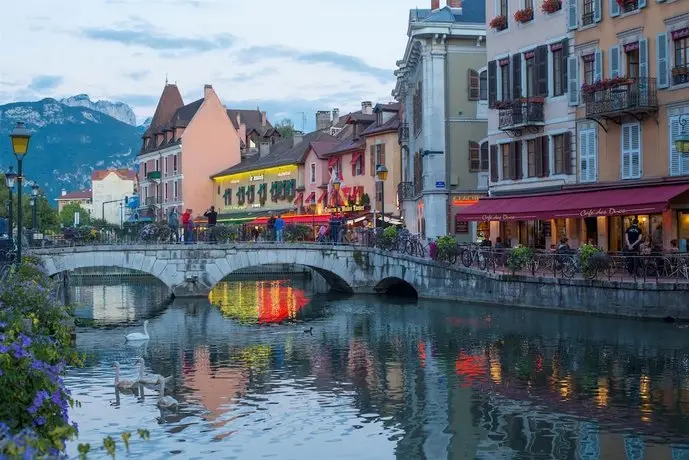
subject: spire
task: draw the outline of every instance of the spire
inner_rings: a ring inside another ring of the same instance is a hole
[[[166,71],[165,80],[165,84],[167,87],[168,83],[168,74]]]

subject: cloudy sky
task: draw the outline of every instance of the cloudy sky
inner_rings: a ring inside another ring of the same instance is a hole
[[[187,103],[199,98],[205,83],[211,83],[227,106],[239,108],[262,107],[274,121],[289,116],[301,128],[303,111],[307,118],[306,129],[313,128],[314,110],[338,107],[343,111],[358,107],[362,100],[387,101],[394,86],[393,71],[405,48],[408,10],[417,7],[428,7],[430,0],[64,0],[22,0],[0,28],[3,55],[0,65],[0,103],[63,97],[86,92],[93,99],[119,100],[131,104],[140,120],[152,114],[166,78],[178,84]]]

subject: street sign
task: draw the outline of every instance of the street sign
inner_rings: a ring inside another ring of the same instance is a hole
[[[439,189],[444,189],[445,187],[445,182],[443,181],[436,181],[435,186]]]

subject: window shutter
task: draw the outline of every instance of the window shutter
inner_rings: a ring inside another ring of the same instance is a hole
[[[565,87],[565,91],[566,93],[567,71],[569,52],[569,46],[568,39],[566,38],[562,40],[562,61],[561,65],[562,79],[562,83]]]
[[[468,69],[468,97],[470,101],[475,101],[479,99],[480,88],[479,83],[479,76],[477,71],[472,69]]]
[[[489,165],[491,182],[499,182],[498,156],[498,145],[490,145],[490,163]]]
[[[631,126],[630,132],[631,138],[630,146],[631,145],[630,161],[631,159],[630,169],[631,177],[636,178],[640,178],[642,173],[641,168],[641,123],[636,123]]]
[[[657,84],[658,88],[667,88],[669,84],[668,48],[668,38],[667,33],[658,33],[656,42],[657,72]]]
[[[371,176],[375,176],[375,166],[376,146],[371,144],[370,149],[370,174]]]
[[[534,145],[534,156],[533,160],[534,164],[534,177],[543,177],[542,147],[541,138],[533,139]],[[527,141],[527,147],[529,142],[531,141]],[[527,156],[529,155],[527,148]],[[530,172],[529,173],[529,177],[531,177]]]
[[[567,83],[568,93],[568,102],[570,106],[575,106],[579,104],[579,90],[578,59],[576,55],[568,57],[567,73],[568,77]]]
[[[609,52],[610,54],[609,58],[610,64],[610,77],[612,78],[616,77],[620,75],[620,47],[616,45],[616,46],[611,47]]]
[[[571,133],[568,131],[564,133],[563,157],[564,165],[564,174],[572,174],[572,154]]]
[[[577,4],[578,0],[568,0],[568,17],[567,15],[568,30],[573,30],[577,29],[578,25],[578,21]],[[612,0],[610,1],[616,1]]]
[[[610,15],[611,17],[615,17],[620,15],[620,6],[618,2],[618,0],[609,0],[610,11]]]
[[[670,131],[669,162],[669,172],[670,176],[677,176],[683,174],[682,161],[683,156],[675,149],[674,142],[680,135],[682,131],[679,121],[679,117],[670,117],[669,126]]]
[[[488,62],[488,103],[490,108],[494,107],[497,100],[497,62],[495,60]]]
[[[584,181],[588,181],[589,174],[588,153],[588,130],[580,130],[579,133],[579,170],[580,182]]]
[[[639,41],[639,78],[646,78],[649,76],[648,67],[648,40],[642,37]]]
[[[602,80],[603,76],[603,54],[601,50],[596,50],[594,54],[594,82]]]
[[[537,86],[538,90],[538,94],[543,97],[548,97],[548,45],[542,45],[537,47],[536,52],[536,60],[538,80]]]
[[[550,176],[550,163],[549,136],[544,136],[540,138],[541,148],[541,156],[540,160],[541,166],[541,177],[546,177]]]
[[[521,55],[522,54],[518,53],[512,56],[512,72],[513,86],[512,99],[517,99],[522,97],[521,78]],[[506,99],[504,96],[502,100]]]
[[[514,179],[519,180],[523,178],[522,155],[522,141],[517,141],[510,144],[514,147],[512,149],[514,160]]]
[[[597,174],[597,129],[595,128],[589,130],[588,139],[588,147],[587,147],[589,155],[589,181],[596,181],[598,177]]]
[[[386,148],[385,150],[386,144],[380,144],[380,155],[379,164],[382,165],[387,165],[386,160]]]
[[[602,0],[594,0],[594,7],[593,5],[594,11],[594,18],[595,22],[600,22],[601,20],[602,14],[601,16],[602,8]]]
[[[480,149],[479,144],[473,141],[468,141],[469,149],[468,147],[469,168],[470,172],[476,172],[480,171],[481,166]]]
[[[638,4],[639,8],[643,8],[647,6],[647,1],[645,0],[639,0]]]
[[[621,161],[621,175],[620,173],[622,179],[628,179],[630,176],[630,166],[631,162],[630,159],[630,126],[625,124],[622,128],[622,141],[621,146],[622,150]]]
[[[516,173],[517,169],[516,160],[516,142],[511,142],[509,145],[509,178],[512,180],[516,180]]]

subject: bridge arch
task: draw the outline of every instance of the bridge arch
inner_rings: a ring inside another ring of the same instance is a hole
[[[418,299],[418,293],[417,288],[407,281],[398,277],[392,276],[383,279],[374,288],[377,293],[386,294],[393,296]]]

